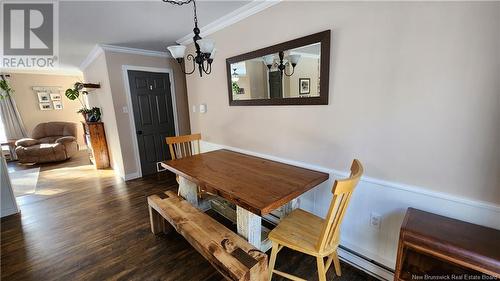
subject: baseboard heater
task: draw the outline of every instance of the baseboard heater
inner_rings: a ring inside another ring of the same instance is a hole
[[[341,245],[339,245],[338,252],[340,259],[352,266],[363,271],[368,274],[380,280],[393,280],[394,276],[394,270],[378,262],[363,255]]]

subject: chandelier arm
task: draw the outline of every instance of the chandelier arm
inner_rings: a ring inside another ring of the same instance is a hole
[[[188,54],[186,58],[186,61],[192,61],[193,67],[193,69],[189,72],[185,72],[185,68],[183,71],[184,74],[189,75],[193,73],[194,73],[195,69],[196,69],[195,65],[194,56],[192,54]],[[182,66],[181,64],[181,68],[182,70]]]
[[[211,72],[211,64],[207,62],[207,65],[206,70],[204,66],[203,68],[203,72],[204,70],[205,74],[209,75]]]
[[[283,72],[286,76],[288,76],[289,77],[293,75],[294,73],[294,69],[296,68],[292,67],[292,73],[291,74],[287,74],[286,71],[286,67]]]

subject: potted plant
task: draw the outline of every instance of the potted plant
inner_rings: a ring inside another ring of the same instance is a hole
[[[89,109],[84,103],[81,98],[82,95],[88,95],[88,91],[84,90],[84,84],[80,82],[76,82],[73,88],[70,88],[65,91],[65,95],[68,99],[73,100],[79,99],[78,100],[83,107],[76,112],[82,114],[86,122],[99,122],[101,115],[100,108],[94,107]]]
[[[0,91],[0,100],[1,100],[9,96],[10,94],[14,92],[14,91],[10,86],[7,80],[5,79],[1,79],[0,82],[0,89],[3,91]]]

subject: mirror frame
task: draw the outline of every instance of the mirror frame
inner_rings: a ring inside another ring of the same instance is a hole
[[[328,105],[329,87],[330,49],[330,44],[331,30],[326,30],[321,32],[313,34],[292,40],[232,57],[226,59],[227,81],[228,86],[229,102],[229,106],[249,106],[272,105]],[[320,73],[320,96],[316,97],[298,98],[264,99],[234,100],[233,99],[231,73],[231,64],[240,62],[287,50],[288,50],[308,45],[321,42]]]

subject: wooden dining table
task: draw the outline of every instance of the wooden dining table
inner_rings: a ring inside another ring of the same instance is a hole
[[[329,178],[329,174],[228,150],[222,149],[174,160],[164,161],[161,165],[179,176],[179,194],[194,205],[201,208],[201,202],[198,195],[199,191],[218,196],[236,205],[236,221],[238,233],[257,248],[266,251],[271,246],[262,234],[262,217],[278,209],[285,215],[298,206],[296,199],[301,195]]]

